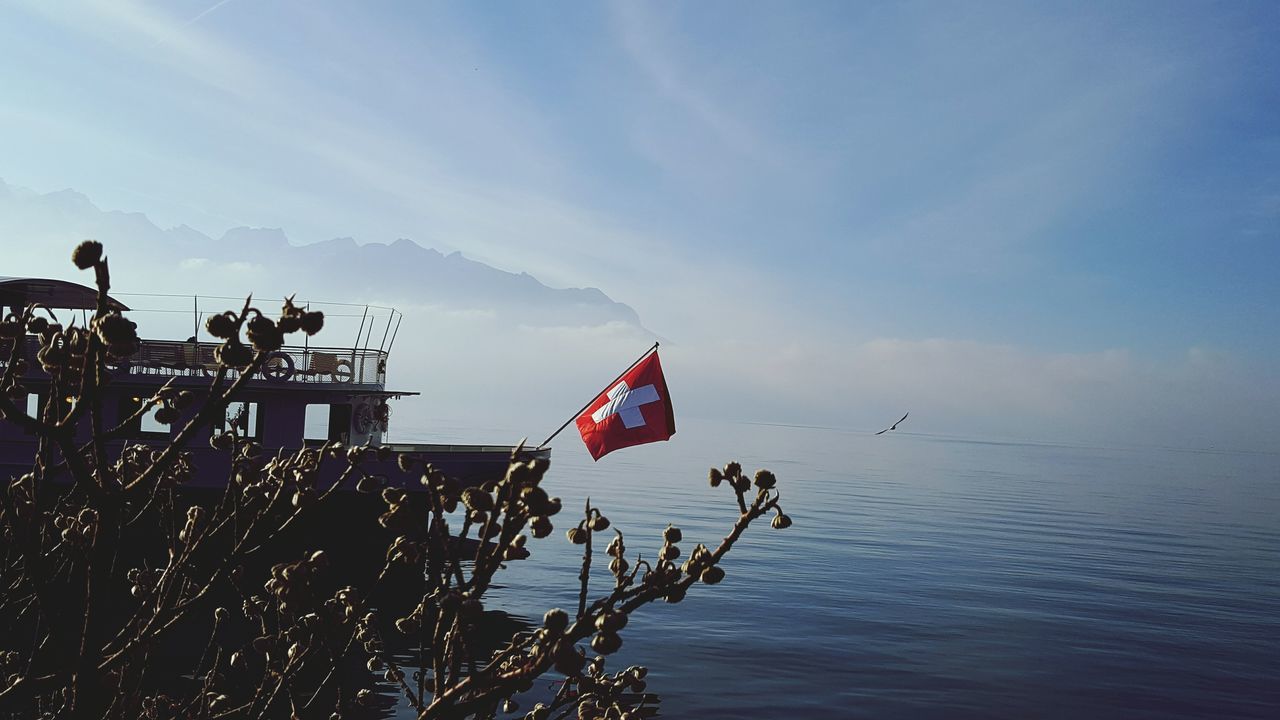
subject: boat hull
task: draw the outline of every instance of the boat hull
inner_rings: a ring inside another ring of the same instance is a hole
[[[371,456],[358,464],[358,472],[350,472],[339,491],[353,491],[356,483],[363,474],[384,477],[388,485],[412,491],[421,489],[419,482],[423,466],[429,464],[463,487],[474,486],[501,479],[513,457],[520,460],[550,459],[550,448],[534,449],[489,445],[397,444],[387,446],[397,455],[408,455],[415,460],[414,469],[408,473],[400,470],[395,456],[383,461]],[[187,486],[192,488],[220,490],[226,487],[231,473],[230,453],[207,446],[186,448],[195,471]],[[37,446],[34,438],[0,440],[0,471],[6,479],[31,471]],[[321,464],[316,487],[327,488],[339,480],[348,465],[347,460],[326,457]],[[123,447],[123,441],[109,442],[108,457],[116,457]],[[141,439],[132,442],[162,447],[165,442]],[[293,449],[263,450],[269,453],[290,453]]]

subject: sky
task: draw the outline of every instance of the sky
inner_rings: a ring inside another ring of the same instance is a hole
[[[671,343],[688,374],[682,383],[698,414],[874,429],[911,409],[919,430],[1141,441],[1202,447],[1270,447],[1280,419],[1280,281],[1280,4],[1260,2],[952,3],[745,2],[486,3],[221,0],[38,2],[0,3],[0,179],[41,192],[74,187],[103,208],[142,212],[160,226],[188,225],[215,237],[236,226],[283,228],[296,245],[349,236],[362,243],[409,239],[564,287],[596,287],[638,311],[645,327]],[[601,342],[598,328],[547,339],[543,353]]]

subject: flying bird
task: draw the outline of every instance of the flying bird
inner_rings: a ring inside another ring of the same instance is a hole
[[[908,416],[909,412],[905,414],[897,421],[891,426],[874,434],[879,435],[889,431],[896,430],[899,424],[903,422]]]

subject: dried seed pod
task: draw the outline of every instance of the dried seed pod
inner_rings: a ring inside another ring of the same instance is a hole
[[[96,333],[103,343],[109,345],[136,343],[137,339],[136,323],[125,318],[117,312],[114,311],[94,319],[92,323]]]
[[[682,534],[679,528],[677,528],[669,524],[667,528],[663,532],[664,540],[669,543],[679,543],[682,539]]]
[[[229,311],[216,315],[211,315],[206,321],[206,331],[214,337],[225,340],[230,338],[236,333],[236,323],[237,319],[235,315]]]
[[[478,488],[468,488],[462,492],[461,500],[471,510],[476,511],[487,512],[493,509],[493,499],[488,493]]]
[[[101,260],[103,252],[103,245],[99,242],[95,240],[83,240],[73,251],[72,256],[72,260],[76,267],[82,270],[86,270],[98,264]]]
[[[594,517],[589,522],[589,526],[592,531],[600,532],[609,529],[610,523],[608,519],[597,511]]]
[[[572,677],[580,673],[587,659],[579,653],[572,642],[562,641],[555,646],[553,653],[555,670],[564,675]]]
[[[709,472],[709,478],[710,486],[714,488],[719,486],[723,479],[723,475],[720,469],[716,468],[711,468]]]
[[[562,609],[558,608],[554,608],[547,611],[544,617],[544,627],[549,631],[557,635],[563,632],[567,626],[569,619],[567,613]]]
[[[680,555],[680,549],[676,546],[668,543],[663,545],[659,552],[659,559],[664,561],[671,562],[677,559]]]
[[[588,537],[588,533],[580,527],[575,527],[567,531],[566,536],[571,543],[579,545],[587,543]]]
[[[300,317],[293,315],[284,315],[277,320],[276,324],[280,332],[284,334],[292,333],[300,329],[301,323]]]
[[[776,529],[784,529],[790,527],[792,524],[790,517],[780,512],[771,520],[771,526]]]
[[[311,311],[303,314],[300,320],[300,326],[303,332],[309,336],[313,336],[322,329],[324,322],[324,317],[322,312],[318,311]]]
[[[629,565],[625,559],[620,557],[615,557],[610,563],[609,567],[612,574],[619,576],[627,572]]]
[[[252,646],[255,651],[261,655],[265,655],[271,652],[275,647],[276,643],[275,638],[268,636],[260,636],[252,641]]]
[[[625,546],[622,534],[615,529],[618,534],[615,537],[607,546],[606,553],[611,556],[617,558],[621,558],[625,553]]]
[[[275,329],[276,325],[272,320],[260,314],[256,314],[247,322],[247,332],[252,333],[260,333],[269,331]]]
[[[602,632],[611,632],[616,633],[625,627],[629,618],[624,612],[614,612],[606,611],[596,618],[595,627]]]
[[[550,520],[544,516],[536,516],[531,519],[530,524],[531,531],[534,537],[539,539],[547,537],[553,531],[553,526]]]
[[[596,634],[591,641],[591,646],[595,651],[605,655],[611,654],[617,651],[622,645],[622,639],[614,632],[603,631]]]
[[[255,350],[262,352],[271,352],[277,350],[283,346],[284,340],[283,334],[270,319],[257,315],[249,324],[246,335]]]
[[[420,628],[419,622],[412,616],[396,619],[394,624],[397,630],[404,635],[411,635],[417,633]]]
[[[700,578],[705,584],[716,584],[723,580],[725,573],[718,565],[714,565],[705,568],[702,572]]]
[[[776,486],[776,477],[772,472],[766,469],[759,469],[755,475],[755,485],[762,490],[769,490]]]
[[[542,488],[535,486],[526,486],[520,492],[520,500],[528,509],[531,514],[539,515],[545,512],[549,498],[546,492]]]
[[[215,348],[215,359],[222,365],[234,368],[245,368],[253,361],[253,352],[251,348],[233,339],[225,342]]]
[[[328,567],[329,563],[328,555],[322,550],[318,550],[310,554],[308,559],[314,569],[324,569]]]

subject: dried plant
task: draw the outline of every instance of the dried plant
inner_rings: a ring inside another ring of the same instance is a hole
[[[527,718],[637,718],[653,705],[641,666],[606,672],[607,658],[621,647],[629,616],[651,601],[680,602],[695,585],[723,581],[722,560],[751,522],[773,512],[772,527],[787,528],[773,474],[765,469],[748,478],[736,462],[710,472],[711,485],[731,488],[737,511],[727,535],[712,547],[699,543],[685,553],[680,529],[668,525],[652,558],[629,559],[623,536],[590,501],[565,535],[583,550],[577,609],[549,609],[536,631],[509,634],[494,647],[483,638],[486,593],[506,564],[530,559],[534,540],[550,537],[563,506],[543,488],[549,463],[515,454],[503,478],[467,488],[412,455],[369,446],[266,450],[234,427],[210,440],[229,460],[230,475],[218,496],[195,502],[185,490],[193,472],[188,443],[216,420],[290,333],[320,331],[324,317],[286,302],[275,320],[251,305],[209,318],[206,329],[219,340],[216,376],[199,392],[166,384],[113,428],[104,423],[103,388],[112,381],[111,367],[139,351],[137,328],[109,303],[110,275],[101,244],[86,240],[72,255],[78,268],[95,271],[98,304],[89,327],[65,326],[44,306],[17,307],[0,322],[0,347],[5,355],[0,387],[0,416],[38,438],[31,472],[7,479],[0,497],[0,711],[13,717],[148,718],[361,717],[377,712],[375,684],[394,687],[422,718],[489,718],[518,712],[515,698],[548,672],[561,677],[556,694],[525,712]],[[376,522],[391,539],[372,556],[343,564],[323,550],[301,551],[287,533],[321,507],[348,503],[352,491],[378,498]],[[131,423],[150,411],[159,422],[181,426],[169,442],[152,446],[129,442]],[[37,414],[26,413],[27,379],[41,373],[50,388]],[[608,578],[592,597],[593,548],[606,537]],[[366,469],[375,458],[418,480],[411,488]],[[25,355],[28,333],[38,337],[37,371]],[[408,649],[416,667],[403,667],[395,648]],[[319,471],[327,463],[341,468],[334,481]]]

